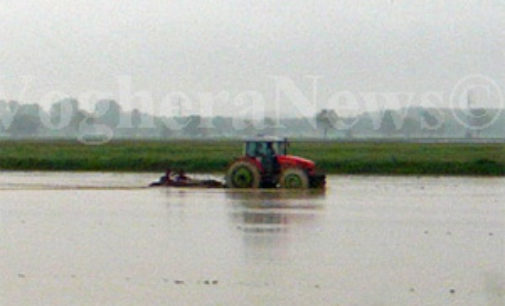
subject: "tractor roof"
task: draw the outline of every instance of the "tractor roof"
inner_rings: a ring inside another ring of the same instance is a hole
[[[249,142],[282,142],[287,141],[287,138],[283,137],[273,136],[263,135],[260,135],[249,138],[248,138],[244,141]]]

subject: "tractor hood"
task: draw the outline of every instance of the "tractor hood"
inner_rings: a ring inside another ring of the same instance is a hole
[[[308,169],[314,169],[316,164],[312,161],[301,157],[290,155],[279,155],[278,157],[277,155],[278,162],[283,166],[296,166]]]

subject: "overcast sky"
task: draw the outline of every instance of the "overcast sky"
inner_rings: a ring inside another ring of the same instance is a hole
[[[117,91],[117,76],[132,76],[134,90],[148,90],[158,99],[169,91],[180,90],[192,95],[204,91],[218,92],[223,90],[235,93],[247,90],[257,90],[271,100],[275,93],[271,75],[285,76],[293,79],[306,93],[310,93],[310,81],[305,75],[319,75],[319,99],[325,99],[329,93],[344,90],[361,91],[408,91],[421,92],[429,90],[449,92],[457,81],[469,74],[482,74],[493,78],[503,90],[505,82],[505,3],[499,0],[489,1],[454,0],[450,1],[380,0],[376,1],[294,0],[290,1],[268,0],[163,1],[113,0],[92,1],[74,0],[1,0],[0,5],[0,84],[2,98],[18,98],[22,76],[31,76],[23,102],[37,102],[49,90],[60,90],[73,97],[90,90]],[[226,105],[219,105],[216,113],[226,113]]]

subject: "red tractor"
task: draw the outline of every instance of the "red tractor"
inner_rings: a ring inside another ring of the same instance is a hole
[[[259,136],[258,137],[246,140],[245,145],[244,155],[233,162],[229,167],[226,174],[226,187],[231,188],[296,188],[300,189],[307,188],[322,188],[325,184],[325,175],[316,173],[315,164],[313,161],[292,155],[287,155],[287,151],[288,143],[286,138]]]

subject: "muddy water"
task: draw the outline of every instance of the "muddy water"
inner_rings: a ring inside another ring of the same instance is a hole
[[[0,174],[0,206],[1,222],[0,251],[0,305],[168,305],[209,304],[234,305],[280,304],[405,305],[505,305],[505,180],[501,178],[454,178],[358,177],[334,176],[329,178],[329,188],[323,193],[257,192],[238,192],[218,190],[178,190],[141,188],[155,178],[156,174],[36,173],[15,173]]]

